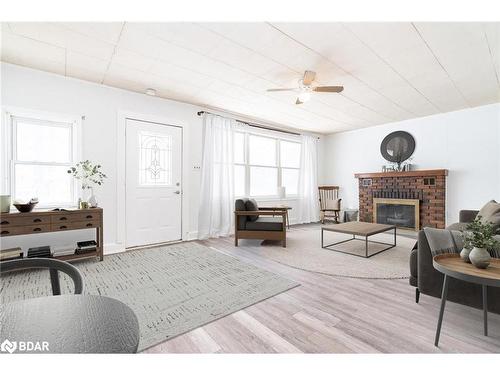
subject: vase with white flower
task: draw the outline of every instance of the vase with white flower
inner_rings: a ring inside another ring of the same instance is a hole
[[[75,179],[80,181],[83,192],[83,197],[79,208],[84,208],[87,206],[94,207],[98,206],[97,198],[94,194],[94,187],[102,185],[107,177],[101,170],[101,165],[95,164],[88,160],[79,162],[68,170],[67,173],[71,174]]]

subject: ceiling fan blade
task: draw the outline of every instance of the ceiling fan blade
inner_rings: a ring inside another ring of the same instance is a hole
[[[339,93],[343,91],[344,87],[342,86],[319,86],[313,88],[313,91],[318,92],[326,92]]]
[[[302,100],[301,102],[299,98],[297,98],[296,101],[295,105],[296,103],[296,105],[301,104],[303,104]]]
[[[311,71],[305,71],[303,78],[303,80],[302,80],[304,85],[309,85],[314,81],[316,74],[315,72]]]
[[[265,91],[270,92],[288,91],[294,91],[298,89],[296,88],[278,88],[276,89],[268,89]]]

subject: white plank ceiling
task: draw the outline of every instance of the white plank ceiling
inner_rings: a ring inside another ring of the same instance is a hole
[[[228,111],[303,130],[330,133],[500,102],[500,23],[126,23],[2,23],[1,60],[7,62],[142,93],[147,88],[156,88],[158,96]],[[346,88],[341,94],[315,93],[310,101],[301,105],[294,105],[296,94],[285,92],[266,93],[267,88],[294,87],[306,69],[317,72],[317,84],[342,85]]]

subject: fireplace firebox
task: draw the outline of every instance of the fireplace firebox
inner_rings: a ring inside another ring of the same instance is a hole
[[[419,199],[397,199],[377,198],[373,198],[373,221],[377,223],[384,224],[395,225],[401,228],[406,228],[416,230],[420,230],[419,215]]]

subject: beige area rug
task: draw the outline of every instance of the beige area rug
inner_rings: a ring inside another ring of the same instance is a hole
[[[397,246],[369,258],[363,258],[356,256],[337,252],[321,248],[321,232],[319,224],[312,226],[298,226],[288,231],[287,236],[287,248],[282,248],[279,242],[271,241],[241,241],[241,245],[261,256],[291,267],[333,276],[374,279],[396,279],[409,277],[409,264],[410,252],[417,240],[406,236],[397,236]],[[365,247],[365,242],[356,240],[333,246],[342,250],[364,255]],[[351,238],[352,236],[325,231],[325,245]],[[370,240],[392,243],[393,239],[392,231],[369,237]],[[369,254],[388,246],[369,243]]]

